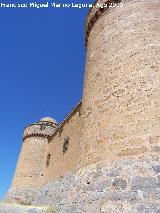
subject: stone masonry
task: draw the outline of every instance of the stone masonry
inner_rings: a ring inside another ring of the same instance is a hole
[[[130,213],[160,213],[160,87],[160,0],[97,0],[89,12],[86,21],[86,47],[87,51],[82,101],[77,105],[61,124],[57,125],[55,120],[47,117],[27,127],[24,134],[24,140],[12,185],[5,198],[5,202],[15,202],[20,204],[49,205],[55,207],[56,211],[62,213],[118,213],[123,212]]]

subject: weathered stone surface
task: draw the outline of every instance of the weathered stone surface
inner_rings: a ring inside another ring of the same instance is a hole
[[[127,183],[124,179],[120,178],[117,178],[113,181],[112,186],[116,188],[115,189],[119,190],[123,190],[127,187]]]
[[[110,171],[106,174],[110,177],[115,177],[120,175],[120,173],[118,172],[121,172],[117,170],[119,169],[114,169]]]
[[[146,205],[142,204],[140,204],[136,207],[136,211],[134,212],[139,213],[159,213],[160,211],[160,202],[158,203],[154,203]]]
[[[132,183],[132,187],[130,187],[134,190],[152,190],[158,187],[158,185],[156,179],[152,177],[146,177],[136,176],[135,178],[134,176]]]
[[[99,191],[100,190],[101,191],[102,189],[102,191],[109,188],[111,184],[109,180],[104,180],[102,179],[101,181],[97,181],[96,186],[95,188]],[[95,181],[96,181],[96,180],[95,179]]]
[[[127,192],[117,191],[119,192],[114,192],[109,195],[109,198],[113,201],[119,201],[123,202],[125,201],[130,202],[134,201],[135,203],[137,200],[141,200],[139,197],[137,192],[133,191],[125,191]]]
[[[107,165],[107,161],[103,161],[97,165],[88,166],[74,173],[70,173],[62,178],[56,180],[45,185],[41,191],[37,195],[33,203],[37,205],[42,203],[45,205],[51,205],[55,206],[58,212],[69,212],[71,211],[93,213],[93,205],[96,210],[95,213],[103,212],[108,213],[108,211],[104,211],[105,207],[111,210],[109,212],[113,212],[117,211],[122,212],[132,212],[136,211],[136,207],[138,203],[148,202],[152,201],[156,203],[159,199],[159,189],[157,184],[158,180],[156,174],[153,170],[152,167],[157,164],[157,160],[155,161],[153,157],[147,157],[149,158],[137,159],[131,163],[126,163],[130,160],[122,160],[118,162],[114,162],[109,166]],[[106,175],[113,171],[115,167],[115,165],[121,169],[121,177],[114,176],[110,176]],[[135,176],[141,172],[139,171],[145,171],[145,174],[149,174],[147,177],[141,176]],[[101,176],[96,175],[101,171]],[[149,208],[146,205],[144,208],[145,209]],[[111,208],[111,207],[115,206],[115,209]],[[130,170],[132,172],[127,172]],[[151,171],[153,172],[151,175]],[[102,212],[101,207],[103,210]]]
[[[24,204],[29,204],[30,201],[34,205],[50,205],[55,206],[56,211],[62,213],[68,212],[81,213],[85,212],[90,213],[123,212],[126,213],[139,211],[135,209],[143,209],[139,212],[147,212],[148,209],[157,211],[158,207],[154,207],[160,199],[160,189],[158,184],[160,177],[154,172],[153,168],[159,165],[160,161],[154,156],[149,156],[134,160],[130,159],[117,161],[113,161],[112,164],[108,165],[107,161],[101,161],[101,163],[96,164],[80,169],[75,172],[70,172],[63,177],[50,182],[43,186],[42,190],[35,192],[30,190],[21,192],[20,190],[16,192],[10,192],[10,196],[15,196],[17,202]],[[119,177],[117,172],[113,175],[106,175],[111,173],[121,167]],[[152,202],[153,206],[147,206],[146,204]],[[146,175],[138,176],[136,175],[141,173]],[[146,203],[144,207],[140,203]]]
[[[29,188],[27,189],[21,188],[23,189],[16,189],[12,188],[14,189],[9,190],[5,198],[4,199],[5,202],[13,202],[13,200],[17,203],[23,205],[29,205],[33,203],[35,198],[37,195],[38,191],[34,189]]]
[[[153,166],[153,168],[154,172],[158,174],[159,172],[160,174],[160,165],[156,165],[158,166]]]
[[[0,213],[55,213],[55,211],[53,207],[44,207],[28,206],[29,205],[25,206],[19,205],[6,203],[0,203]]]

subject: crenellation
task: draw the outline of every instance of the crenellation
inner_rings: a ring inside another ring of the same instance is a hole
[[[54,134],[53,133],[57,127],[57,125],[56,121],[53,122],[41,120],[37,122],[26,127],[24,133],[23,137],[23,141],[25,141],[26,138],[35,137],[47,138],[49,141],[50,137]]]

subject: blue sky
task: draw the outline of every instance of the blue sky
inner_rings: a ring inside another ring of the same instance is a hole
[[[0,156],[0,199],[4,196],[10,185],[15,170],[16,164],[22,143],[22,139],[23,131],[25,126],[38,120],[43,117],[48,116],[55,118],[59,123],[77,103],[81,99],[84,71],[85,60],[84,31],[85,18],[89,8],[78,9],[68,8],[61,8],[57,9],[51,8],[40,9],[22,8],[0,8],[0,98],[0,139],[1,143]],[[71,3],[71,1],[64,0],[54,1],[60,3]],[[84,3],[82,0],[74,1],[76,3]],[[88,0],[88,3],[93,3],[93,0]],[[22,0],[18,2],[30,2]],[[8,2],[6,0],[2,2]],[[15,1],[9,1],[13,3]]]

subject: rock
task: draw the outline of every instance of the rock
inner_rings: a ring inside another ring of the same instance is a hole
[[[118,212],[129,213],[135,212],[136,213],[145,213],[149,211],[158,213],[159,210],[155,203],[160,201],[160,173],[157,173],[159,162],[153,158],[147,158],[149,157],[134,161],[122,161],[114,163],[108,169],[107,162],[99,163],[98,168],[94,166],[89,166],[69,174],[56,180],[51,181],[45,185],[43,187],[40,191],[35,194],[31,190],[27,191],[22,195],[20,191],[16,191],[16,197],[29,201],[29,194],[32,199],[35,195],[32,205],[36,205],[54,206],[57,212],[64,213],[80,213],[84,212],[91,213],[104,213],[109,212],[114,213]],[[41,213],[41,209],[33,208],[27,209],[30,213]],[[8,209],[6,213],[19,213],[26,212],[19,209],[13,212]],[[4,208],[0,213],[5,213]],[[154,205],[149,205],[152,201]],[[100,175],[96,175],[97,171]],[[118,168],[121,168],[119,172]],[[14,193],[10,193],[11,196]],[[145,204],[143,206],[139,204]]]
[[[160,165],[156,165],[158,166],[153,166],[153,169],[156,174],[160,173]]]
[[[136,176],[135,178],[134,176],[131,186],[132,190],[152,190],[157,188],[158,186],[158,185],[155,178],[151,177],[146,177]]]
[[[113,177],[119,176],[119,174],[118,170],[114,169],[110,171],[106,174],[108,175],[106,176]]]
[[[109,195],[110,200],[115,201],[124,201],[131,202],[135,201],[136,202],[140,199],[137,192],[133,191],[124,192],[120,191],[116,192],[114,192]]]
[[[122,189],[123,190],[127,187],[127,183],[124,179],[120,178],[116,178],[112,184],[112,187],[113,185],[115,189],[118,190]]]
[[[104,189],[108,189],[110,185],[110,182],[107,180],[104,180],[96,182],[96,188],[95,189],[99,191],[100,190],[101,191],[102,190],[103,192]]]
[[[0,213],[55,213],[55,211],[52,207],[52,212],[50,207],[40,207],[30,206],[26,206],[14,204],[4,203],[0,203]]]
[[[159,213],[160,211],[160,203],[154,203],[150,204],[146,205],[148,204],[143,205],[145,204],[139,204],[136,206],[135,213]]]

